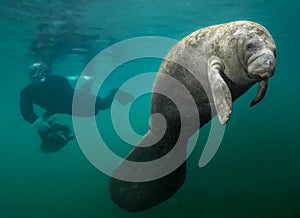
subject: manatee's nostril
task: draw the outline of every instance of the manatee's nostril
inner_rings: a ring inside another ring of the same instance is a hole
[[[270,61],[270,67],[271,65],[274,69],[275,65],[275,60],[273,59],[271,60]]]
[[[274,67],[275,65],[275,60],[273,55],[266,54],[268,55],[265,55],[263,63],[265,66]]]
[[[265,63],[267,64],[265,65],[272,66],[274,65],[274,61],[270,60],[267,60]]]

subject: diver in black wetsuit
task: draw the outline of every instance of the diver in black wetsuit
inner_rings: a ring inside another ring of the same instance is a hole
[[[29,76],[31,83],[22,90],[20,96],[20,108],[21,114],[26,121],[33,124],[36,128],[43,142],[41,149],[49,151],[56,151],[68,143],[69,140],[73,138],[70,134],[70,130],[64,126],[58,124],[54,124],[49,118],[53,115],[59,113],[72,115],[72,104],[74,91],[67,79],[61,76],[51,75],[47,66],[43,63],[35,63],[31,66],[31,70]],[[104,98],[96,97],[95,110],[95,114],[76,114],[76,116],[92,116],[96,114],[101,110],[107,109],[111,106],[114,96],[118,89],[112,89],[107,97]],[[34,103],[46,110],[45,114],[40,117],[34,112]],[[51,146],[57,149],[49,150],[48,148],[42,149],[43,144],[47,144],[52,140],[57,141],[58,146]],[[83,91],[81,94],[86,101],[95,97],[91,94]],[[132,100],[132,98],[127,98],[127,101],[125,98],[125,103]],[[55,132],[56,132],[52,138],[48,138]],[[124,100],[119,102],[124,103]],[[132,97],[128,95],[127,97]]]
[[[21,92],[20,101],[20,105],[21,113],[23,117],[26,121],[30,123],[34,123],[38,118],[37,114],[34,112],[33,105],[35,104],[45,109],[47,117],[59,113],[72,115],[72,105],[74,90],[67,79],[61,76],[55,75],[51,75],[48,71],[47,66],[42,63],[36,63],[31,66],[31,71],[29,76],[32,82],[24,88]],[[110,107],[117,89],[112,89],[107,97],[104,98],[96,97],[95,113],[96,115],[100,109],[101,111]],[[84,95],[85,99],[95,97],[90,94],[91,93],[83,92],[79,94]],[[80,116],[91,116],[95,114],[82,114]]]

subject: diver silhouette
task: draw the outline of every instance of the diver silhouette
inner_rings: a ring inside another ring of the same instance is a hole
[[[31,82],[20,92],[20,108],[21,114],[25,121],[34,125],[42,140],[41,151],[57,151],[70,141],[74,137],[69,134],[71,134],[69,127],[65,125],[61,125],[53,122],[52,115],[57,114],[65,114],[72,115],[72,110],[73,96],[75,91],[65,77],[50,74],[49,69],[45,63],[39,62],[31,65],[30,69],[29,78]],[[111,105],[117,91],[120,90],[115,88],[110,90],[109,94],[103,98],[93,95],[85,90],[77,92],[81,95],[82,103],[82,108],[79,114],[74,114],[77,116],[85,117],[97,115],[100,110],[108,109]],[[121,91],[121,98],[116,98],[122,105],[134,99],[130,94]],[[96,97],[95,110],[92,112],[84,110],[85,104]],[[34,110],[34,105],[38,105],[46,111],[41,117],[37,115]]]

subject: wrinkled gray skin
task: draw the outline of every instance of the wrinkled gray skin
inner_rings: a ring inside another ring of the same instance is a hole
[[[110,185],[110,194],[113,201],[122,208],[129,211],[141,211],[157,205],[172,196],[181,186],[185,180],[186,170],[185,156],[187,139],[214,116],[218,115],[219,120],[223,125],[229,120],[232,110],[232,102],[243,94],[255,83],[259,84],[257,95],[252,102],[251,107],[262,100],[266,92],[269,78],[274,74],[276,62],[276,48],[273,40],[269,32],[259,24],[247,21],[237,21],[201,29],[187,36],[174,46],[160,67],[153,89],[151,109],[151,114],[159,113],[163,115],[168,123],[166,129],[160,128],[160,123],[155,119],[151,119],[149,132],[125,159],[138,162],[144,162],[156,159],[164,156],[173,148],[179,137],[180,130],[184,123],[191,124],[181,132],[185,135],[180,139],[180,152],[169,162],[180,160],[178,168],[169,174],[151,181],[139,182],[132,182],[111,178]],[[175,78],[189,90],[193,97],[198,109],[199,114],[193,114],[188,102],[183,102],[186,109],[183,113],[179,114],[177,106],[168,98],[160,94],[162,88],[171,91],[183,99],[179,90],[175,90],[171,83],[165,83],[164,75],[169,75]],[[129,168],[125,163],[121,163],[114,173],[137,173],[146,169],[139,167],[133,169]],[[197,115],[201,122],[196,122]],[[166,133],[161,137],[162,130]]]

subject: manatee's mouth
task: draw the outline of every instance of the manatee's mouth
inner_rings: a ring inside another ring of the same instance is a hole
[[[248,75],[247,75],[249,79],[256,81],[258,81],[258,82],[269,78],[273,76],[274,73],[272,72],[262,71],[261,73],[257,74],[252,74],[248,73]]]
[[[249,74],[247,75],[249,79],[257,81],[260,81],[265,79],[271,77],[270,73],[266,72],[266,73],[262,75],[254,74]]]
[[[249,74],[247,75],[249,79],[253,79],[257,80],[262,79],[261,76],[257,75]]]
[[[251,65],[251,64],[259,58],[265,54],[259,53],[261,54],[253,55],[249,58],[247,62],[247,66]]]

